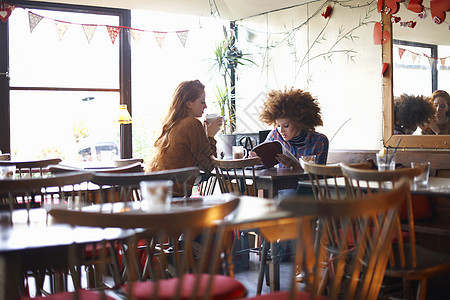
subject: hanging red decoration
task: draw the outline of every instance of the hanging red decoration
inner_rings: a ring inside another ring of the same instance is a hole
[[[422,12],[424,8],[422,4],[423,4],[423,0],[405,0],[405,2],[404,3],[408,10],[418,13],[420,13]]]
[[[379,13],[382,12],[383,6],[383,1],[385,5],[384,12],[387,14],[394,14],[398,12],[400,6],[400,2],[403,2],[403,0],[378,0],[377,3],[377,9]]]
[[[391,16],[391,22],[393,23],[397,23],[401,21],[401,17]]]
[[[382,68],[382,74],[381,74],[383,77],[388,67],[388,64],[387,63],[383,63]]]
[[[439,24],[443,23],[445,21],[446,13],[446,12],[450,11],[450,1],[448,0],[432,0],[430,3],[430,9],[432,17],[434,23]]]
[[[16,6],[14,6],[7,4],[2,4],[0,7],[0,20],[1,18],[2,22],[6,22],[10,16],[15,7]]]
[[[321,15],[326,19],[331,15],[332,11],[332,7],[329,5],[328,5],[325,10]]]
[[[380,22],[376,22],[374,26],[374,30],[373,35],[374,43],[375,45],[379,45],[387,43],[390,39],[390,33],[382,28],[382,24]]]
[[[423,11],[418,14],[419,19],[423,20],[424,19],[428,16],[427,15],[426,11]]]

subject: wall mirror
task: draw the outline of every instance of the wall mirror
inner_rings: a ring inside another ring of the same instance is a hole
[[[430,96],[435,89],[443,89],[450,93],[450,12],[446,12],[446,20],[441,24],[435,24],[430,9],[430,0],[423,0],[423,13],[419,13],[408,10],[405,4],[401,4],[398,12],[394,15],[382,13],[383,30],[389,31],[391,38],[382,47],[382,62],[388,65],[383,77],[383,137],[384,145],[388,147],[395,147],[401,138],[399,145],[400,148],[450,149],[450,135],[421,135],[420,129],[412,135],[394,135],[393,98],[403,93],[415,95]]]

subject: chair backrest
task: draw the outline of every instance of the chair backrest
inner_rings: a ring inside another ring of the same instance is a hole
[[[130,164],[119,167],[109,168],[84,169],[70,166],[62,165],[50,165],[48,169],[53,174],[65,173],[70,172],[84,172],[107,173],[126,173],[143,172],[143,165],[139,162],[134,163]]]
[[[310,293],[312,300],[326,293],[327,299],[376,299],[379,293],[389,257],[390,243],[399,208],[408,191],[408,182],[402,180],[395,189],[384,194],[371,195],[365,198],[351,199],[340,201],[325,199],[318,201],[298,197],[284,198],[281,203],[281,207],[293,213],[298,217],[295,264],[291,292],[297,292],[296,274],[302,274],[304,289]],[[317,233],[314,229],[312,218],[318,218],[322,225],[322,230]],[[316,233],[320,242],[319,247],[315,246]]]
[[[355,197],[362,197],[377,193],[384,193],[392,189],[400,178],[411,180],[422,172],[422,170],[415,168],[402,168],[394,170],[383,171],[373,170],[363,170],[355,168],[345,164],[341,164],[341,168],[344,176],[346,176],[351,187],[352,195]],[[411,253],[407,255],[403,237],[401,231],[400,217],[397,215],[396,230],[397,236],[396,240],[398,247],[395,247],[398,253],[394,253],[390,263],[392,265],[399,264],[404,268],[406,264],[406,257],[411,257],[411,264],[414,268],[417,264],[415,231],[414,226],[413,209],[411,199],[411,194],[408,186],[407,193],[405,197],[407,212],[409,229],[409,233],[408,237],[411,247],[409,247]],[[398,257],[398,261],[394,261],[394,257]]]
[[[215,167],[215,172],[222,193],[233,193],[237,195],[247,195],[256,196],[258,191],[257,189],[255,177],[255,166],[261,163],[261,159],[258,157],[247,158],[243,159],[225,160],[219,159],[212,157]]]
[[[118,159],[114,160],[114,163],[116,167],[121,167],[136,163],[141,163],[141,165],[144,161],[144,159],[140,158],[126,158],[122,159]]]
[[[0,153],[0,161],[10,160],[10,154],[8,153]]]
[[[185,197],[188,193],[186,184],[197,177],[199,174],[199,167],[188,167],[178,169],[159,171],[148,173],[117,173],[95,172],[91,182],[99,186],[100,192],[95,200],[96,203],[114,202],[141,201],[140,187],[140,183],[144,181],[169,180],[173,181],[174,185],[184,186]]]
[[[79,202],[83,202],[86,195],[88,182],[93,179],[93,174],[89,173],[69,173],[67,174],[49,177],[42,177],[15,179],[4,179],[0,180],[0,208],[5,210],[8,209],[12,212],[13,209],[21,208],[25,208],[29,211],[32,207],[43,207],[44,205],[53,206],[57,205],[64,206],[71,206],[75,205]]]
[[[182,205],[177,209],[167,212],[162,211],[158,213],[132,211],[128,213],[126,209],[119,213],[103,209],[102,212],[97,211],[53,209],[50,214],[55,222],[84,226],[131,228],[147,228],[128,241],[124,251],[122,262],[126,265],[126,277],[128,282],[145,281],[149,279],[154,283],[152,291],[156,293],[163,292],[167,287],[161,286],[161,279],[176,277],[180,280],[170,289],[181,289],[183,280],[192,281],[189,285],[195,294],[204,273],[216,274],[222,266],[222,254],[228,246],[226,235],[226,222],[222,220],[236,208],[239,202],[238,197],[231,197],[226,201],[222,201],[216,205],[199,205],[198,199],[189,201],[196,201],[196,208],[192,207],[184,209]],[[128,284],[126,289],[129,293],[133,293],[133,289],[138,287],[134,284]],[[180,298],[187,299],[192,295],[184,295],[184,291],[178,290]],[[161,299],[151,293],[146,295],[150,299]],[[212,285],[212,275],[207,284]],[[196,276],[187,277],[188,273]],[[195,296],[191,299],[200,299]]]
[[[38,176],[42,177],[48,173],[48,167],[51,165],[55,165],[59,164],[62,160],[58,158],[51,159],[47,159],[28,161],[4,161],[0,160],[0,166],[10,166],[14,165],[16,168],[16,172],[20,178]]]
[[[339,165],[338,164],[328,165],[321,165],[308,162],[302,159],[300,159],[301,166],[308,174],[311,184],[313,194],[316,200],[320,201],[324,199],[330,199],[343,200],[349,197],[348,185]],[[360,164],[352,164],[353,167],[370,169],[370,164],[366,163]],[[344,179],[345,188],[344,192],[338,181],[338,177]]]

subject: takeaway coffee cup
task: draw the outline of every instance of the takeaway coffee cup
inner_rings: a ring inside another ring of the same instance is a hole
[[[213,113],[215,114],[208,114],[205,116],[205,120],[209,123],[211,123],[217,119],[220,118],[220,115]]]

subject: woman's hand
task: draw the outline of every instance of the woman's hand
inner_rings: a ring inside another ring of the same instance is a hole
[[[223,121],[223,119],[221,116],[210,123],[205,120],[204,125],[206,132],[207,136],[210,137],[214,137],[220,129],[222,125]]]
[[[300,163],[298,161],[294,161],[290,158],[287,156],[283,154],[278,154],[276,158],[278,161],[280,163],[286,167],[290,168],[294,170],[302,170]]]

